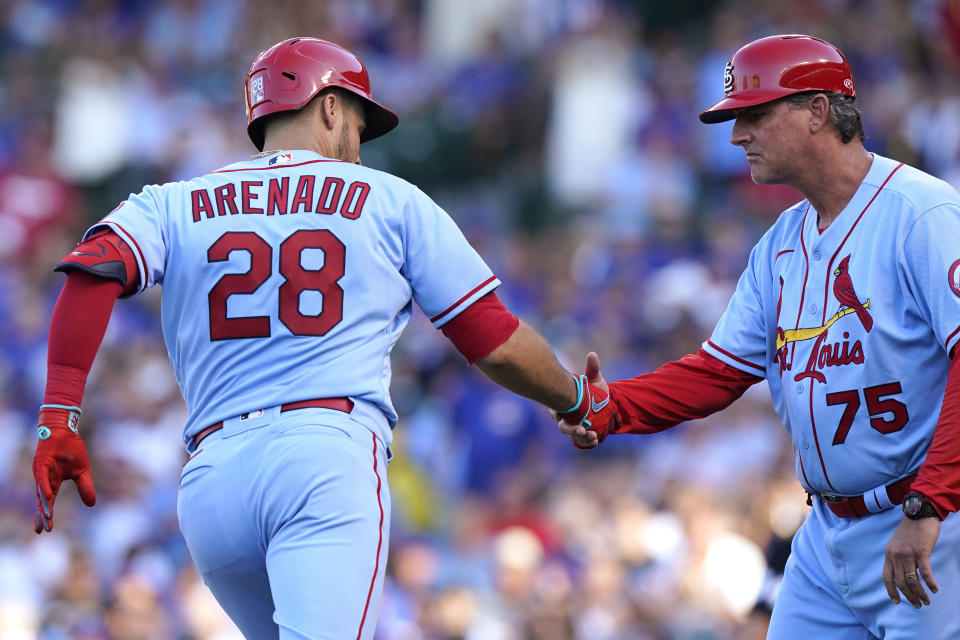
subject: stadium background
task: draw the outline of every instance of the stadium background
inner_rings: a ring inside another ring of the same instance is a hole
[[[64,276],[49,271],[91,224],[142,185],[191,177],[245,157],[253,150],[244,134],[242,77],[255,53],[290,35],[317,35],[354,50],[370,68],[375,96],[402,117],[396,132],[363,147],[364,163],[416,182],[450,212],[504,282],[500,294],[509,307],[546,334],[567,366],[577,370],[587,350],[598,350],[608,379],[637,375],[697,348],[724,308],[751,247],[780,210],[799,198],[791,189],[753,186],[740,151],[727,144],[730,125],[702,126],[695,116],[721,95],[723,63],[738,46],[763,35],[788,32],[816,34],[837,44],[851,59],[871,150],[917,165],[960,186],[960,3],[940,0],[789,0],[701,2],[694,0],[359,0],[240,2],[229,0],[0,0],[0,623],[0,639],[225,639],[238,637],[197,578],[178,530],[175,509],[184,409],[162,345],[156,291],[118,304],[87,388],[81,429],[90,447],[99,497],[96,509],[83,509],[71,485],[58,502],[54,534],[35,536],[30,465],[43,386],[48,321]],[[394,501],[393,541],[378,639],[581,640],[762,638],[788,542],[807,509],[793,474],[789,442],[771,412],[763,383],[723,414],[651,437],[615,437],[593,452],[578,452],[559,436],[545,411],[486,382],[419,313],[394,352],[393,392],[401,417],[390,475]]]

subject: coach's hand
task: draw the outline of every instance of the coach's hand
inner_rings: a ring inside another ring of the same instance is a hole
[[[594,352],[590,352],[587,357],[584,374],[576,376],[578,395],[577,404],[568,411],[557,412],[560,432],[570,436],[575,446],[588,449],[596,446],[605,439],[608,434],[619,430],[620,422],[609,396],[609,387],[600,372],[599,356]]]
[[[941,523],[937,517],[929,517],[916,520],[904,517],[892,537],[886,548],[882,576],[889,597],[896,604],[900,603],[899,589],[912,605],[919,609],[923,604],[930,605],[930,598],[922,586],[923,581],[933,593],[938,593],[938,587],[934,578],[930,562],[930,557],[939,535]]]
[[[76,407],[54,407],[45,404],[39,411],[38,441],[33,463],[33,471],[36,485],[37,507],[35,522],[35,533],[53,530],[53,506],[63,480],[74,480],[83,503],[90,507],[96,503],[96,497],[85,446],[77,430],[81,410]]]

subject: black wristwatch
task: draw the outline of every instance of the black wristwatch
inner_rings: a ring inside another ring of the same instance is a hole
[[[906,517],[915,520],[931,517],[935,517],[939,520],[940,518],[933,506],[924,495],[918,492],[910,492],[904,499],[902,505],[902,509]]]

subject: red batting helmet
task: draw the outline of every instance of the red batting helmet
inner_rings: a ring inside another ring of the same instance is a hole
[[[839,92],[855,98],[853,74],[846,58],[836,47],[821,39],[804,35],[775,35],[756,40],[740,48],[729,61],[724,70],[724,99],[700,114],[699,119],[706,124],[730,120],[736,117],[735,110],[768,102],[792,94],[807,91]]]
[[[365,142],[389,132],[398,124],[398,116],[372,99],[369,77],[365,67],[356,56],[336,44],[312,37],[301,37],[284,40],[258,55],[248,71],[245,82],[245,97],[249,136],[259,150],[263,149],[264,135],[262,118],[275,113],[300,109],[326,87],[338,87],[359,96],[365,105],[365,127],[359,141]]]

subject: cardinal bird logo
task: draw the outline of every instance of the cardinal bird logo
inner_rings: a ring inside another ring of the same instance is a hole
[[[865,330],[869,333],[874,323],[872,317],[864,305],[859,299],[855,291],[849,272],[849,264],[850,254],[841,260],[834,272],[835,278],[833,285],[833,291],[836,298],[843,306],[848,307],[854,310]]]
[[[861,302],[856,293],[849,272],[850,254],[840,261],[834,272],[833,292],[840,305],[836,313],[819,326],[785,329],[778,325],[776,331],[776,359],[781,377],[785,371],[794,369],[795,347],[787,347],[792,343],[813,340],[804,369],[792,377],[797,382],[807,378],[826,384],[828,368],[851,365],[862,365],[865,361],[865,351],[861,340],[850,336],[850,332],[842,331],[842,339],[828,344],[828,330],[841,318],[855,313],[867,333],[873,328],[873,319],[868,310],[872,306],[869,298]],[[781,278],[781,295],[783,281]]]

